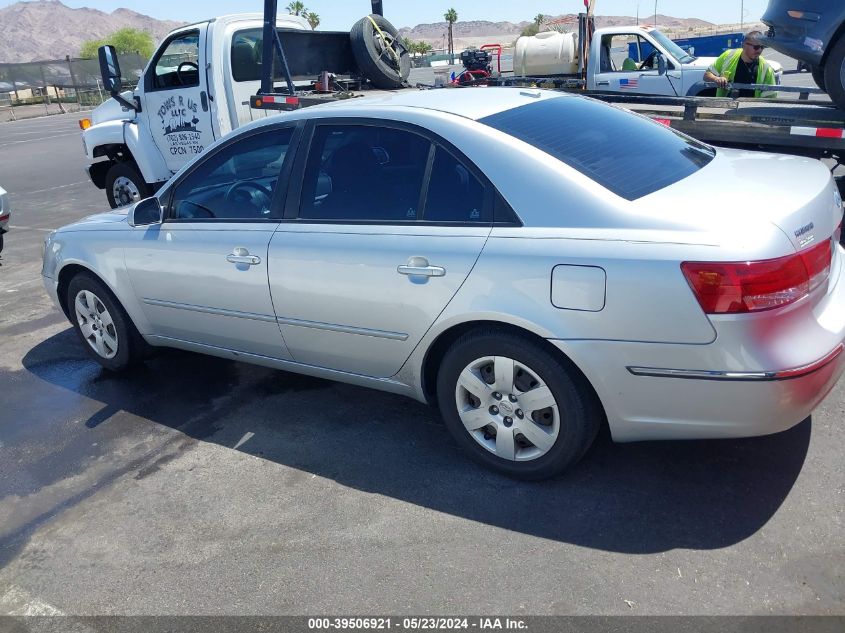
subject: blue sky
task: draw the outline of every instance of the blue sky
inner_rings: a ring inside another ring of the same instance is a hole
[[[444,12],[451,7],[457,11],[460,20],[522,21],[529,20],[540,13],[553,15],[583,11],[583,0],[521,0],[517,2],[498,2],[494,0],[440,0],[436,2],[408,0],[384,0],[385,16],[398,27],[442,21]],[[85,6],[108,12],[121,7],[129,8],[159,19],[193,21],[228,13],[263,11],[263,0],[205,0],[201,2],[174,2],[170,0],[146,0],[142,3],[125,0],[61,0],[68,6],[76,8]],[[717,23],[740,23],[741,7],[745,10],[745,21],[757,21],[765,11],[768,0],[712,0],[702,3],[685,0],[657,0],[658,13],[684,18],[694,17]],[[357,20],[370,11],[370,0],[303,0],[307,8],[320,14],[322,30],[346,30]],[[596,0],[596,15],[626,15],[635,16],[638,8],[641,16],[653,15],[655,4],[653,0]],[[278,0],[280,11],[288,4],[288,0]],[[13,4],[12,0],[0,0],[0,7]]]

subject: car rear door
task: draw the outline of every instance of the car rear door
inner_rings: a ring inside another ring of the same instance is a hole
[[[269,283],[278,320],[291,354],[297,362],[370,376],[387,377],[396,373],[469,275],[492,228],[492,190],[474,168],[450,146],[408,126],[380,121],[335,122],[323,119],[308,130],[309,151],[303,153],[297,173],[303,173],[300,190],[290,198],[284,221],[278,226],[269,247]]]

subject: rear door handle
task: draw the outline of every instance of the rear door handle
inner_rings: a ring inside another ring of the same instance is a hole
[[[208,110],[208,99],[207,95],[205,91],[201,91],[200,94],[202,110],[205,112],[209,111]]]
[[[441,277],[445,276],[446,272],[445,268],[437,266],[432,266],[425,257],[415,256],[408,259],[407,265],[401,265],[397,267],[397,272],[404,275],[414,276],[435,277]]]
[[[609,86],[611,82],[607,81],[597,81],[596,84],[598,86]]]
[[[400,274],[407,275],[417,275],[431,277],[440,277],[445,276],[446,272],[444,268],[435,266],[400,266],[396,269]]]
[[[256,265],[261,263],[260,257],[249,254],[248,248],[238,247],[233,250],[233,252],[226,257],[227,261],[231,263],[238,264]]]

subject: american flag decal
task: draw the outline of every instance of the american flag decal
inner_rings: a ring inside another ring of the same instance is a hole
[[[638,79],[634,78],[623,79],[624,78],[619,80],[619,85],[620,89],[638,89]]]

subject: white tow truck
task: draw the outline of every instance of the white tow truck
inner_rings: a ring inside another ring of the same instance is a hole
[[[116,207],[147,197],[162,183],[211,143],[256,116],[265,116],[264,112],[252,112],[249,107],[249,97],[257,91],[260,81],[259,67],[261,48],[262,14],[243,14],[226,16],[181,27],[168,34],[148,63],[135,88],[103,103],[81,122],[85,152],[92,162],[87,170],[95,185],[105,189],[111,206]],[[301,16],[286,15],[279,18],[277,26],[284,29],[310,31],[310,26]]]
[[[585,56],[581,36],[573,32],[545,31],[533,36],[521,36],[517,41],[514,53],[514,76],[571,76],[586,75],[586,90],[622,93],[673,96],[715,96],[715,89],[703,84],[705,71],[715,62],[715,57],[696,57],[679,46],[658,29],[645,26],[626,26],[596,29],[589,39],[589,55]],[[783,69],[778,62],[769,62],[775,73],[776,80],[779,84]]]
[[[132,91],[119,92],[122,82],[118,60],[113,47],[101,47],[99,52],[104,84],[113,96],[80,122],[86,155],[92,162],[87,169],[93,183],[105,191],[112,208],[125,205],[150,196],[177,171],[212,142],[253,119],[274,114],[272,110],[256,108],[249,101],[263,86],[262,77],[267,76],[267,91],[276,90],[274,83],[284,83],[291,92],[298,87],[334,95],[370,88],[398,88],[404,86],[410,70],[410,56],[403,47],[386,61],[379,46],[399,42],[398,31],[379,14],[363,18],[349,31],[314,31],[302,16],[272,14],[273,29],[265,30],[265,14],[228,15],[180,27],[170,32],[156,50]],[[315,77],[324,80],[323,86],[315,85]],[[272,64],[263,64],[263,59],[272,59]],[[267,42],[264,33],[271,33]]]

